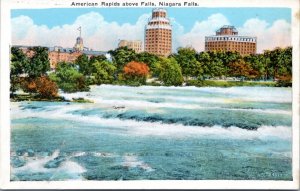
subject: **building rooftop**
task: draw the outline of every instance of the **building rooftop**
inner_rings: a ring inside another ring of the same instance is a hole
[[[166,9],[162,8],[155,8],[151,11],[154,12],[167,12]]]
[[[234,26],[230,25],[225,25],[223,26],[215,32],[219,32],[223,29],[231,29],[235,32],[238,32],[236,28]]]

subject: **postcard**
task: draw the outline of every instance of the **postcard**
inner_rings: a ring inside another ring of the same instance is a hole
[[[299,0],[241,0],[204,0],[200,1],[184,0],[155,0],[151,1],[129,0],[116,1],[110,0],[67,1],[53,0],[3,0],[1,4],[1,77],[1,189],[16,189],[46,188],[55,189],[131,188],[148,189],[166,188],[221,189],[299,189]]]

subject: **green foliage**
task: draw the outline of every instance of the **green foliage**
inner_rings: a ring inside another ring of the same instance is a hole
[[[78,65],[79,69],[79,72],[83,74],[84,75],[89,75],[93,72],[92,71],[91,72],[92,68],[89,61],[88,56],[84,54],[80,55],[75,61],[75,64]]]
[[[50,76],[51,79],[57,83],[59,88],[65,92],[69,92],[88,91],[89,89],[88,84],[84,75],[78,71],[78,70],[75,65],[70,63],[66,63],[62,62],[63,63],[59,63],[55,73],[52,73]]]
[[[161,59],[159,62],[159,67],[160,71],[159,76],[159,80],[161,80],[165,86],[178,86],[182,85],[183,81],[183,77],[182,74],[181,69],[175,58],[161,58]]]
[[[127,47],[120,47],[114,50],[111,50],[107,53],[111,54],[113,62],[116,63],[117,68],[118,72],[120,72],[124,69],[123,68],[125,65],[126,64],[134,60],[135,60],[136,54],[134,50],[130,49]]]
[[[113,64],[106,60],[102,61],[97,61],[97,60],[92,64],[94,69],[93,69],[92,73],[93,77],[94,75],[95,83],[99,85],[102,84],[109,84],[113,82],[114,78],[114,76],[113,76],[116,70],[116,68]]]
[[[20,75],[25,73],[25,66],[28,64],[29,60],[23,52],[19,48],[13,47],[11,49],[11,54],[10,73],[10,89],[12,96],[16,90],[20,88]]]
[[[97,61],[100,62],[107,60],[107,59],[105,55],[101,55],[97,56],[92,56],[90,59],[90,63],[93,63]]]
[[[153,54],[146,52],[141,52],[143,53],[136,54],[136,58],[135,60],[139,62],[141,62],[147,64],[150,69],[152,76],[158,76],[157,71],[157,62],[159,61],[159,57]]]
[[[182,71],[182,73],[186,78],[186,80],[188,76],[193,77],[198,77],[202,75],[203,71],[203,70],[199,61],[197,61],[196,57],[196,53],[195,49],[191,48],[178,48],[178,53],[174,55],[173,55],[177,62],[180,66]]]
[[[50,70],[50,64],[48,56],[48,48],[44,47],[32,47],[28,50],[33,52],[33,56],[31,57],[29,57],[29,62],[25,65],[24,69],[29,78],[36,78],[47,74],[45,73]]]
[[[202,80],[204,81],[198,80],[189,80],[186,85],[190,86],[203,87],[225,87],[244,86],[257,86],[272,87],[276,86],[276,84],[275,82],[265,81],[231,81],[213,80]]]

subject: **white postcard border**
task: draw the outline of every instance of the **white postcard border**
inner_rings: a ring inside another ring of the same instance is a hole
[[[1,81],[0,88],[1,95],[0,100],[0,123],[0,155],[0,188],[5,189],[84,189],[175,189],[299,189],[299,62],[299,22],[300,18],[299,11],[299,0],[198,0],[197,3],[201,4],[201,7],[284,7],[292,9],[292,35],[293,57],[293,130],[293,163],[293,181],[234,180],[196,180],[180,181],[158,180],[152,181],[148,180],[136,181],[47,181],[34,181],[36,182],[26,181],[22,182],[16,181],[10,182],[10,111],[9,88],[9,63],[11,39],[10,13],[11,9],[57,8],[82,8],[80,7],[71,7],[72,0],[32,0],[28,1],[24,0],[1,0],[1,39],[0,37],[1,46],[0,57],[1,61],[0,68],[0,77]],[[102,0],[106,2],[139,2],[142,0],[126,0],[120,1],[106,0]],[[101,2],[101,0],[77,0],[73,2]],[[183,2],[185,0],[172,0],[172,2]],[[170,0],[164,0],[167,2],[171,2]],[[84,8],[93,8],[91,7],[81,7]],[[160,0],[151,0],[157,2]],[[191,2],[191,0],[186,1]]]

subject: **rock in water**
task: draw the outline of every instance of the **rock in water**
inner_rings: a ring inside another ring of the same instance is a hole
[[[33,150],[32,149],[28,149],[27,152],[29,157],[33,157],[35,154]]]
[[[11,165],[16,168],[24,166],[26,163],[27,162],[23,159],[18,158],[20,157],[13,157],[11,160]]]
[[[52,160],[48,162],[43,166],[46,168],[57,168],[60,164],[66,160],[64,157],[60,156],[57,157]]]

